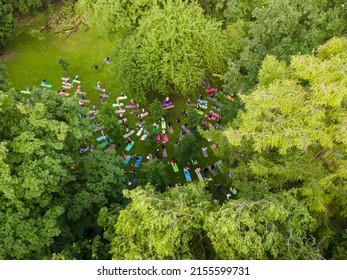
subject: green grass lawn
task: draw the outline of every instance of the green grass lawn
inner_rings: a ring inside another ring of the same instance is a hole
[[[116,103],[115,99],[120,94],[121,86],[112,74],[111,65],[107,65],[103,60],[111,51],[113,44],[111,40],[99,36],[95,30],[91,29],[87,31],[83,28],[68,38],[64,35],[57,35],[49,33],[43,33],[44,41],[30,36],[28,28],[24,28],[20,37],[14,40],[8,47],[6,55],[2,56],[2,62],[7,65],[12,85],[19,91],[24,90],[26,85],[30,87],[39,86],[44,77],[48,83],[53,85],[52,90],[57,91],[60,87],[62,82],[61,78],[69,74],[72,79],[77,73],[81,81],[82,91],[87,92],[86,99],[92,100],[90,104],[85,105],[91,108],[98,100],[100,92],[94,89],[97,81],[104,85],[107,91],[112,93],[110,99],[110,103]],[[171,185],[178,183],[184,184],[186,182],[183,171],[184,166],[189,166],[191,176],[194,181],[199,180],[193,170],[198,167],[202,168],[208,164],[218,161],[210,148],[211,144],[205,139],[199,138],[199,147],[205,146],[209,147],[208,151],[209,157],[204,159],[199,148],[198,165],[194,166],[178,162],[180,172],[174,173],[170,165],[166,166]],[[168,110],[166,122],[171,121],[174,126],[174,134],[167,133],[170,140],[166,145],[169,157],[162,159],[167,162],[171,159],[174,151],[173,143],[179,139],[180,127],[185,121],[180,113],[183,108],[188,109],[184,99],[172,96],[175,107]],[[132,139],[136,142],[129,154],[140,154],[143,158],[141,164],[147,162],[146,157],[150,150],[155,151],[157,147],[147,147],[141,139],[133,133]],[[224,193],[227,193],[226,174],[222,174],[216,167],[218,174],[208,185],[217,198],[215,183],[220,182],[224,185]],[[64,71],[57,62],[60,56],[70,63],[68,70]],[[123,114],[129,121],[130,127],[135,128],[135,122],[139,121],[135,115]],[[121,155],[126,146],[124,138],[115,139],[115,143],[120,142],[122,146],[120,151],[115,151],[116,155]],[[139,178],[145,178],[146,174],[141,174],[141,166],[138,170]],[[147,115],[144,119],[150,124],[154,121]],[[76,89],[76,85],[72,90],[65,90],[73,96]],[[196,99],[191,98],[194,103],[200,94],[196,88]],[[127,100],[122,100],[126,104],[130,104],[131,95]],[[181,124],[174,123],[177,118],[182,119]],[[129,164],[126,168],[130,170],[135,169]],[[95,138],[101,135],[100,132],[95,132]],[[94,67],[96,63],[99,68],[96,72]],[[209,109],[213,102],[209,101]],[[93,144],[97,145],[96,139]]]

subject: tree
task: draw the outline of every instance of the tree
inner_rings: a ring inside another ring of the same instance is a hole
[[[11,36],[14,30],[15,20],[13,14],[13,9],[11,5],[6,3],[6,1],[1,0],[0,3],[0,46],[4,46],[5,44]]]
[[[186,163],[191,161],[191,159],[197,159],[198,157],[198,150],[197,137],[192,134],[186,134],[181,141],[177,148],[175,149],[174,154],[177,159],[177,161],[185,164]]]
[[[162,107],[162,102],[157,99],[156,99],[152,101],[150,105],[149,110],[150,111],[152,120],[157,121],[157,122],[162,119],[161,118],[165,117],[167,111]]]
[[[7,92],[9,88],[9,84],[7,68],[5,64],[0,64],[0,91]]]
[[[162,191],[168,186],[170,182],[169,177],[166,171],[167,166],[164,162],[154,159],[150,162],[143,164],[142,173],[147,175],[146,176],[143,180],[142,186],[148,183],[155,187],[157,190]]]
[[[312,217],[304,204],[297,201],[295,197],[295,192],[290,193],[282,192],[284,193],[273,195],[269,195],[258,201],[231,200],[226,203],[217,211],[210,212],[204,223],[204,227],[215,251],[217,259],[322,259],[318,251],[312,234],[316,227],[315,219]]]
[[[75,98],[63,98],[51,91],[33,88],[29,99],[13,90],[5,94],[0,92],[0,230],[0,259],[42,259],[55,253],[62,257],[85,259],[96,257],[106,257],[102,250],[107,247],[101,238],[103,234],[102,228],[97,225],[97,216],[100,208],[125,203],[121,194],[127,180],[123,170],[123,159],[116,157],[112,154],[95,151],[81,156],[78,152],[81,146],[92,141],[91,130],[88,120],[79,118],[79,114],[86,114],[87,109],[79,107]]]
[[[158,193],[154,191],[154,188],[148,185],[143,188],[137,188],[131,191],[124,191],[124,195],[131,200],[130,204],[120,212],[115,229],[116,235],[112,242],[111,251],[113,259],[125,259],[129,260],[140,259],[189,259],[206,258],[207,252],[203,246],[209,247],[204,241],[205,232],[202,230],[203,218],[211,206],[209,201],[210,197],[209,193],[204,192],[202,186],[198,186],[193,184],[188,184],[183,187],[177,188],[173,188],[164,193]]]
[[[120,34],[124,34],[131,33],[138,25],[140,20],[145,12],[155,5],[165,2],[161,0],[146,0],[142,1],[130,0],[119,1],[107,0],[83,0],[78,2],[80,10],[86,10],[89,14],[89,19],[92,24],[97,26],[97,28],[101,33]]]
[[[124,134],[125,134],[125,128],[123,125],[119,124],[118,120],[115,116],[115,109],[110,102],[106,101],[107,102],[104,102],[98,113],[96,118],[96,122],[102,126],[103,126],[103,130],[108,134],[110,138],[114,139],[122,139]]]
[[[13,5],[14,9],[18,11],[23,14],[26,14],[37,9],[42,6],[43,2],[42,0],[4,0],[2,1],[9,3],[12,7]]]
[[[274,0],[270,0],[266,5],[257,7],[253,12],[253,16],[255,19],[251,24],[249,42],[240,55],[238,59],[229,62],[229,68],[224,77],[225,85],[230,93],[245,92],[252,88],[256,85],[258,72],[262,61],[267,54],[271,54],[282,60],[289,61],[291,55],[298,53],[307,54],[323,42],[328,39],[343,33],[346,28],[344,24],[346,18],[344,8],[337,2],[333,3],[326,0],[321,1],[309,0],[304,2],[296,0],[292,1],[288,0],[280,2]]]
[[[244,156],[240,158],[245,175],[245,166],[249,167],[248,172],[265,180],[272,191],[279,192],[284,188],[297,188],[300,195],[318,221],[316,237],[322,251],[337,245],[332,240],[338,226],[330,224],[332,219],[345,219],[347,211],[346,202],[340,194],[346,192],[346,180],[345,157],[347,150],[345,132],[345,122],[346,86],[344,80],[346,71],[338,66],[346,64],[347,52],[347,40],[343,38],[336,38],[319,47],[316,56],[310,55],[295,55],[288,66],[269,55],[265,60],[259,74],[259,83],[256,89],[249,95],[239,95],[245,106],[245,111],[239,113],[238,117],[230,127],[226,130],[225,135],[231,144],[241,150]],[[340,223],[339,230],[344,229],[344,225]]]
[[[196,86],[205,76],[206,72],[220,72],[224,67],[228,51],[225,36],[221,29],[221,24],[213,20],[208,19],[203,16],[202,9],[195,3],[190,3],[179,1],[168,1],[163,7],[154,6],[143,15],[135,32],[117,44],[114,51],[115,63],[115,71],[122,84],[126,87],[126,91],[135,94],[137,99],[144,100],[147,93],[158,93],[163,96],[180,95],[189,96]]]
[[[63,57],[59,57],[57,60],[58,64],[60,65],[62,69],[66,71],[67,70],[69,66],[69,62],[65,59]]]

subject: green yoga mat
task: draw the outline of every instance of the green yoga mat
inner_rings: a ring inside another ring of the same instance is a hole
[[[178,163],[175,163],[171,162],[171,165],[174,171],[175,172],[179,172],[179,170],[177,164]]]

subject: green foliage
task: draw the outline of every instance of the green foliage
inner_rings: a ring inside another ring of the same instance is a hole
[[[1,236],[0,259],[41,259],[55,253],[74,258],[105,257],[98,235],[102,236],[102,230],[96,222],[99,209],[114,204],[123,204],[124,200],[121,195],[127,179],[123,170],[123,159],[100,151],[93,151],[81,157],[78,153],[80,147],[92,138],[88,120],[79,118],[79,114],[86,114],[86,109],[80,107],[74,98],[64,98],[48,90],[34,89],[28,100],[13,90],[6,94],[0,92],[0,215],[1,219],[0,228]],[[92,240],[90,244],[84,240]]]
[[[101,33],[128,33],[135,29],[138,25],[139,21],[146,12],[155,5],[164,2],[163,0],[125,0],[121,1],[105,0],[82,0],[78,3],[80,9],[89,12],[89,22],[96,26]]]
[[[148,183],[154,186],[158,190],[165,190],[165,188],[169,185],[170,181],[166,170],[167,166],[164,162],[154,159],[150,162],[144,163],[143,166],[142,170],[143,174],[147,174],[144,180],[143,179],[144,183]]]
[[[339,223],[338,230],[332,219],[345,219],[347,212],[347,205],[342,193],[346,192],[346,180],[347,176],[345,158],[347,151],[345,132],[347,87],[345,81],[346,69],[339,67],[347,63],[346,38],[335,38],[317,49],[317,55],[297,55],[293,57],[289,66],[277,60],[272,55],[266,58],[260,71],[260,81],[256,89],[249,95],[239,95],[245,106],[245,110],[239,114],[233,125],[226,130],[225,136],[232,145],[229,150],[240,151],[232,156],[235,160],[241,154],[238,159],[242,162],[234,171],[234,184],[242,188],[255,178],[259,181],[266,182],[268,189],[278,193],[283,192],[283,188],[297,188],[301,198],[312,213],[316,216],[318,221],[322,221],[316,231],[316,238],[322,251],[336,249],[338,245],[333,240],[336,231],[340,231],[343,224]],[[242,180],[239,175],[244,176]]]
[[[136,99],[143,100],[147,93],[158,93],[163,96],[170,95],[180,95],[189,96],[197,85],[205,76],[206,70],[215,73],[221,72],[224,67],[228,51],[225,36],[221,29],[221,23],[205,18],[200,7],[195,3],[189,3],[178,1],[168,1],[163,7],[153,6],[142,18],[136,31],[117,45],[114,51],[115,71],[120,81],[125,87],[126,91],[136,95]]]
[[[159,99],[155,99],[150,103],[149,108],[149,110],[151,117],[153,121],[157,122],[162,119],[161,118],[165,117],[165,116],[167,112],[162,106],[161,101],[157,100]]]
[[[8,78],[9,78],[6,65],[4,64],[0,64],[0,91],[6,92],[9,88],[9,82]]]
[[[69,66],[69,62],[65,59],[63,57],[59,57],[57,60],[58,63],[62,69],[66,71],[67,70]]]
[[[116,119],[115,114],[115,109],[110,102],[106,101],[107,102],[104,102],[98,113],[96,118],[96,122],[100,125],[103,126],[103,131],[108,134],[110,138],[111,138],[115,141],[117,139],[122,139],[122,138],[125,133],[125,127],[122,125],[118,123],[118,119]]]
[[[253,11],[254,20],[251,25],[249,42],[237,60],[230,61],[228,70],[223,79],[226,83],[226,87],[231,93],[235,93],[241,90],[244,92],[254,87],[257,81],[258,71],[264,58],[267,54],[271,54],[282,60],[289,61],[290,56],[297,53],[309,54],[316,47],[327,39],[340,34],[346,29],[345,23],[345,12],[340,4],[325,0],[320,1],[310,0],[304,2],[287,0],[283,1],[270,0],[266,5],[260,6]]]
[[[43,0],[5,0],[3,1],[7,2],[13,6],[15,10],[16,10],[23,14],[26,14],[35,10],[42,6],[43,2]]]
[[[253,201],[231,200],[225,204],[217,211],[211,212],[204,225],[204,227],[215,251],[218,259],[320,259],[321,257],[316,248],[314,248],[315,242],[311,235],[316,226],[315,221],[310,215],[306,207],[301,203],[297,201],[294,194],[283,192],[280,194],[274,195],[270,195],[258,201]]]
[[[125,210],[121,210],[116,226],[116,235],[112,242],[111,251],[113,259],[129,259],[133,260],[150,259],[190,259],[205,258],[203,249],[197,245],[193,246],[195,240],[201,240],[204,234],[202,228],[203,218],[210,207],[209,194],[203,191],[202,187],[190,184],[180,188],[173,188],[162,194],[156,193],[152,187],[148,186],[130,191],[124,191],[126,197],[132,200]],[[202,241],[199,245],[203,246]]]
[[[177,148],[175,148],[174,154],[178,162],[182,163],[183,164],[189,163],[192,159],[198,159],[200,154],[198,149],[198,145],[196,136],[193,135],[195,134],[186,134],[180,142],[180,143]]]
[[[13,14],[13,9],[11,5],[6,3],[6,1],[1,0],[0,3],[0,46],[4,46],[5,44],[9,39],[13,33],[14,29],[15,21]]]

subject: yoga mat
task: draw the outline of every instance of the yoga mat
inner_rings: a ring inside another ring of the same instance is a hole
[[[157,135],[156,138],[156,139],[159,143],[161,140],[160,135]]]
[[[200,168],[196,168],[198,169],[195,169],[195,172],[200,182],[201,180],[203,183],[204,180],[200,172]]]
[[[126,165],[127,164],[128,164],[131,159],[131,156],[129,155],[127,155],[127,159],[126,157],[124,161]]]
[[[135,105],[126,105],[125,108],[130,109],[131,108],[135,108],[137,106]]]
[[[59,92],[60,95],[69,96],[70,94],[66,92]]]
[[[217,161],[216,163],[213,164],[218,167],[221,172],[222,172],[222,168],[221,165],[222,163],[221,160]]]
[[[118,103],[120,104],[116,103],[111,106],[116,107],[124,106],[124,103]]]
[[[184,170],[184,176],[185,174],[186,181],[192,181],[191,176],[188,170]]]
[[[134,141],[130,141],[132,142],[128,144],[126,148],[126,151],[130,151],[130,150],[133,146],[135,142]]]
[[[107,134],[104,136],[102,135],[95,139],[98,141],[98,142],[104,139],[109,135]]]
[[[118,114],[125,113],[125,109],[120,109],[122,110],[115,110],[115,113]]]
[[[167,152],[166,148],[164,149],[162,149],[162,151],[163,157],[167,157]]]
[[[173,127],[169,127],[169,129],[168,129],[171,134],[175,133],[174,132]]]
[[[202,103],[207,105],[208,103],[208,101],[201,99],[196,100],[199,102],[197,103]]]
[[[76,83],[80,84],[82,82],[79,80],[73,80],[74,83]]]
[[[129,137],[130,136],[134,133],[134,130],[131,130],[131,131],[124,135],[122,136],[125,138]]]
[[[171,165],[174,171],[175,172],[179,172],[179,170],[177,164],[178,163],[175,163],[171,162]]]
[[[140,119],[141,118],[146,116],[150,113],[146,112],[145,113],[139,114]]]
[[[139,167],[142,159],[142,156],[138,156],[138,159],[136,160],[135,167]]]
[[[166,128],[166,123],[167,122],[163,121],[161,123],[161,128],[164,129]]]
[[[223,130],[226,129],[222,126],[218,124],[215,125],[220,129]]]
[[[214,106],[210,107],[214,110],[220,111],[220,108],[218,108]]]
[[[203,151],[202,149],[202,153],[204,157],[208,157],[208,155],[207,151]]]
[[[20,92],[26,94],[31,94],[29,91],[23,90]]]
[[[188,128],[187,129],[185,125],[182,125],[181,127],[186,133],[190,134],[191,132]]]
[[[217,173],[214,169],[213,171],[209,165],[207,167],[213,176],[216,176],[217,174]]]
[[[173,104],[169,106],[163,106],[164,110],[165,109],[173,108],[175,106]]]
[[[162,135],[165,142],[168,142],[169,140],[168,136],[166,135],[168,134],[163,134],[165,135]]]
[[[140,136],[143,130],[143,128],[140,128],[136,134],[138,136]]]
[[[205,114],[205,117],[209,119],[210,120],[215,120],[217,119],[213,116],[212,115],[210,119],[209,114]]]
[[[65,89],[71,89],[71,87],[69,86],[63,86],[60,88]]]
[[[124,120],[119,120],[119,121],[117,122],[121,124],[123,121],[126,122],[127,120],[127,118],[122,119]]]
[[[220,115],[212,111],[210,113],[214,116],[218,118],[220,117]]]
[[[121,100],[127,99],[127,96],[121,96],[117,97],[120,101]]]
[[[115,144],[111,144],[106,150],[106,151],[110,151],[114,149],[116,146]]]
[[[102,147],[106,147],[108,144],[108,142],[106,141],[101,144],[99,145]],[[111,139],[109,139],[109,142],[113,142],[113,140]]]
[[[90,103],[90,100],[81,99],[80,101],[84,103]]]
[[[141,140],[145,140],[147,138],[148,134],[147,130],[146,132],[145,130],[144,133],[141,138]]]
[[[49,84],[40,83],[42,84],[40,86],[48,88],[51,88],[53,86]]]

